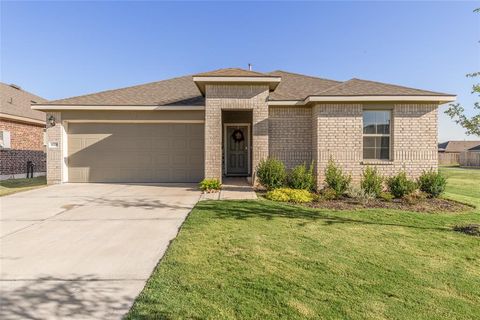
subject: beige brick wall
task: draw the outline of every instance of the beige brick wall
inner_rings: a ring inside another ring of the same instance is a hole
[[[62,132],[63,130],[61,114],[60,112],[48,112],[47,115],[47,119],[52,115],[56,118],[56,125],[52,127],[47,121],[47,127],[46,134],[48,143],[47,144],[47,184],[57,184],[62,182],[63,166],[63,136]],[[58,148],[52,148],[49,144],[54,142],[58,143]]]
[[[222,110],[252,110],[252,171],[254,171],[260,160],[268,156],[268,108],[267,101],[269,90],[267,85],[245,85],[223,84],[216,84],[214,85],[206,85],[205,135],[205,178],[222,178]]]
[[[389,176],[403,170],[412,178],[418,177],[423,170],[437,169],[437,104],[414,104],[410,103],[386,104],[376,104],[372,105],[366,104],[354,103],[350,104],[316,104],[312,110],[312,132],[313,158],[317,164],[318,185],[322,185],[324,181],[324,170],[331,156],[345,171],[352,175],[353,181],[359,183],[362,172],[367,165],[376,167],[382,175]],[[392,110],[391,146],[391,161],[385,161],[367,162],[363,161],[363,149],[362,129],[363,117],[362,112],[364,108],[386,108]]]
[[[303,163],[310,164],[312,160],[312,128],[311,124],[312,118],[312,107],[280,106],[269,107],[269,156],[283,161],[288,169]]]

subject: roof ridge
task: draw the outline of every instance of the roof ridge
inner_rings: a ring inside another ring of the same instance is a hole
[[[281,70],[277,69],[279,70],[275,70],[267,73],[270,74],[276,72],[280,72],[289,74],[294,75],[306,77],[318,80],[323,80],[335,82],[339,82],[341,83],[342,81],[330,79],[324,78],[298,73],[287,71]]]
[[[232,67],[228,68],[221,68],[213,70],[197,73],[192,76],[202,76],[214,73],[221,71],[238,71],[255,74],[260,76],[264,76],[269,75],[266,73],[252,70],[248,70],[240,67]]]
[[[64,100],[68,100],[76,98],[85,97],[91,96],[104,93],[113,92],[133,88],[135,88],[147,85],[156,84],[162,82],[169,81],[177,79],[185,78],[194,76],[191,74],[189,75],[181,76],[155,81],[143,83],[131,86],[127,86],[115,89],[109,89],[96,92],[92,93],[63,98],[48,101],[48,103],[53,103]]]

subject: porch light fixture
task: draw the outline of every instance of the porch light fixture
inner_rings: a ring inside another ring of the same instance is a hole
[[[55,126],[56,125],[55,118],[52,114],[48,119],[48,121],[51,127]]]

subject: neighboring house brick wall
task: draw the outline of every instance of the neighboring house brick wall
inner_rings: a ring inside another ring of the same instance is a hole
[[[312,107],[278,107],[274,107],[269,107],[269,156],[277,159],[283,161],[288,169],[303,163],[310,164],[312,160],[312,128],[311,124],[312,114]]]
[[[244,85],[222,84],[216,84],[214,85],[206,85],[205,135],[205,178],[222,178],[222,110],[252,110],[252,170],[254,171],[260,160],[268,156],[268,108],[267,101],[269,90],[268,85]]]
[[[362,136],[363,110],[367,105],[351,103],[353,104],[318,104],[313,107],[312,128],[313,135],[312,142],[314,154],[313,158],[317,165],[316,169],[318,186],[322,186],[324,182],[324,171],[331,156],[347,173],[351,174],[355,184],[360,181],[363,169],[368,165],[376,167],[382,175],[389,176],[404,170],[412,178],[418,177],[423,170],[437,169],[437,104],[412,104],[405,103],[393,104],[386,108],[392,108],[391,151],[391,161],[363,161],[363,140]]]
[[[37,172],[45,172],[46,168],[46,159],[43,134],[44,130],[44,127],[40,125],[34,125],[27,123],[7,120],[3,118],[0,122],[0,130],[10,132],[11,141],[11,145],[9,149],[1,149],[0,152],[0,175],[3,177],[11,175],[25,174],[26,172],[27,161],[31,161],[35,164],[34,171]]]

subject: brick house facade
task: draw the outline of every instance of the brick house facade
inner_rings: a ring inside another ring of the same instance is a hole
[[[1,95],[0,130],[2,133],[2,146],[0,149],[0,179],[21,178],[26,176],[27,161],[31,161],[34,165],[34,175],[45,175],[46,171],[46,149],[44,144],[45,118],[45,113],[39,111],[31,110],[31,104],[45,102],[46,100],[25,91],[16,86],[12,86],[0,83]]]
[[[268,73],[261,73],[239,69],[222,69],[217,71],[172,79],[149,84],[56,101],[36,107],[47,112],[56,119],[56,126],[47,128],[47,137],[54,147],[48,149],[48,183],[75,182],[104,182],[123,180],[127,182],[143,182],[127,172],[141,172],[146,169],[157,175],[155,182],[196,182],[202,178],[222,178],[230,175],[245,176],[255,181],[255,169],[262,158],[273,157],[283,161],[288,169],[303,163],[314,163],[319,187],[323,183],[324,171],[329,159],[334,159],[357,183],[365,166],[375,166],[383,174],[388,176],[403,170],[411,177],[416,177],[424,170],[437,167],[437,110],[439,105],[454,100],[455,96],[446,94],[357,79],[341,82],[279,71]],[[161,129],[178,131],[178,141],[159,136],[138,139],[142,132]],[[136,156],[117,164],[100,160],[103,153],[107,157],[121,157],[121,150],[133,152]],[[203,152],[200,156],[188,146],[188,141],[200,138]],[[202,136],[189,136],[188,125],[203,126]],[[85,172],[80,181],[71,174],[79,168]],[[112,171],[112,179],[104,175],[100,178],[95,174],[103,170]],[[116,140],[117,130],[123,133],[123,138]]]

